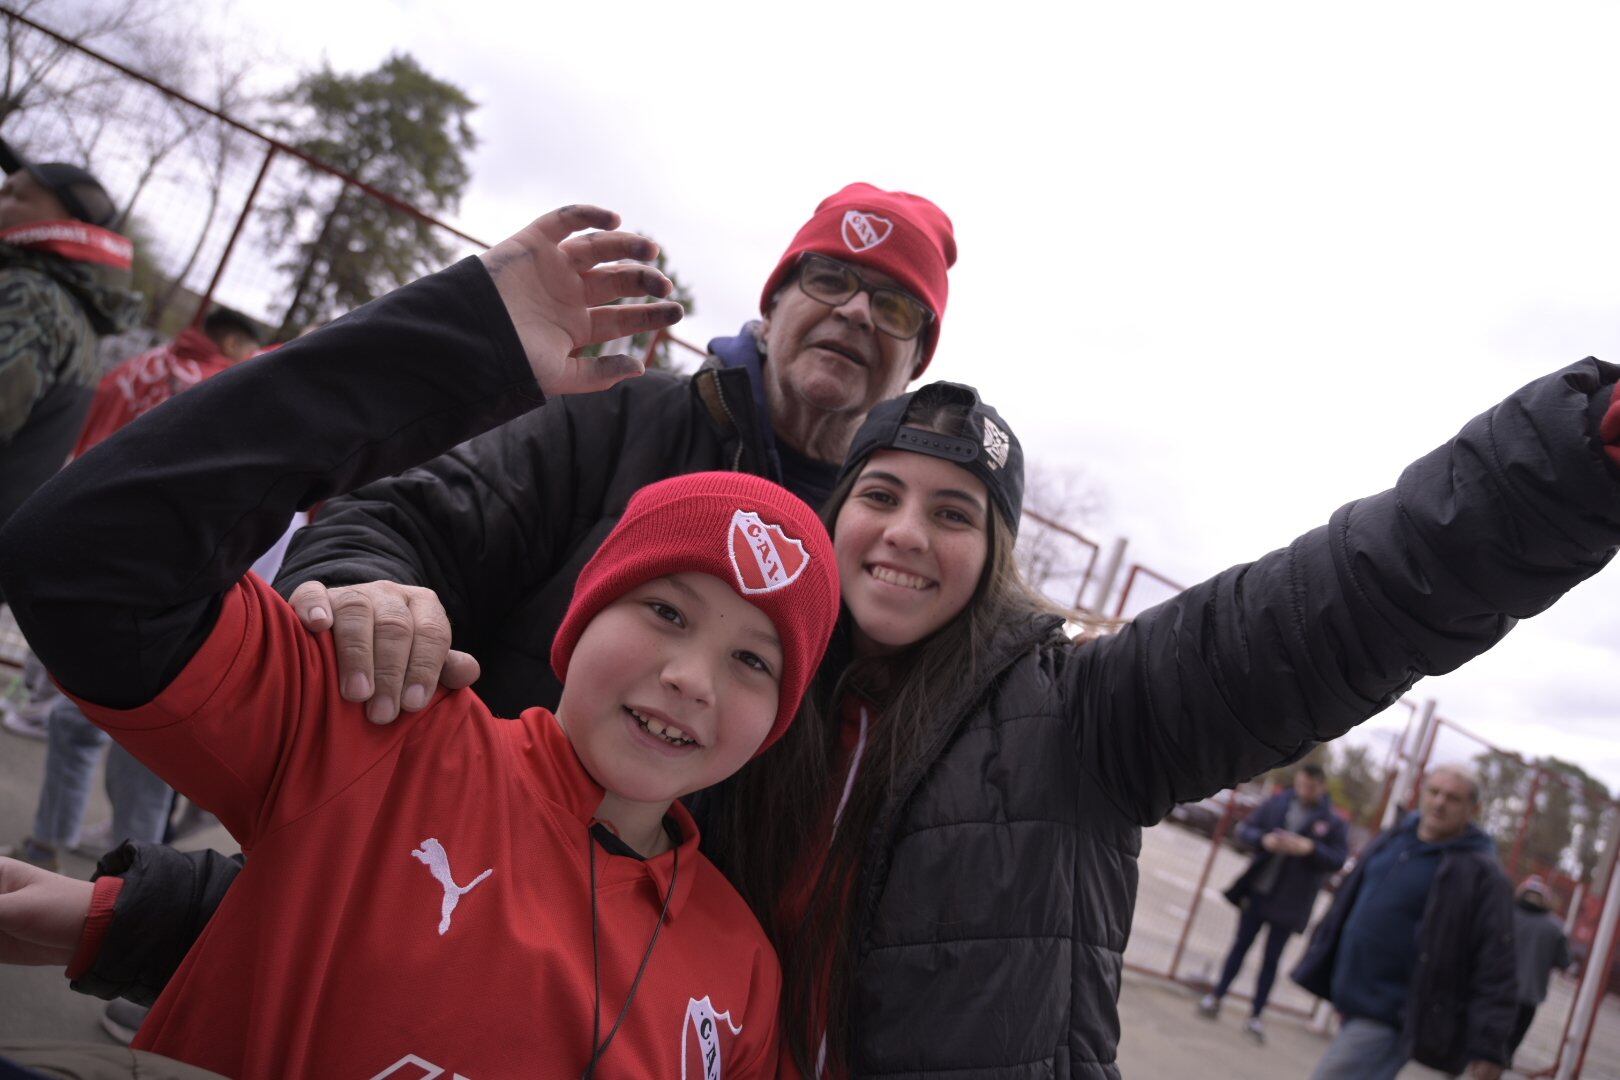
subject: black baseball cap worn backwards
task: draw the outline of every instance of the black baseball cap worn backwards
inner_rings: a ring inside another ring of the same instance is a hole
[[[903,450],[935,457],[961,466],[984,483],[990,497],[1015,536],[1019,526],[1024,485],[1024,460],[1020,442],[996,409],[982,402],[974,387],[941,381],[876,405],[857,432],[839,475],[839,483],[863,466],[873,452],[889,449]],[[906,416],[917,394],[941,397],[967,408],[967,435],[948,435],[904,424]]]
[[[4,140],[0,138],[0,170],[9,175],[21,170],[26,172],[58,199],[74,218],[98,227],[108,228],[117,217],[117,207],[101,183],[85,169],[76,165],[61,162],[37,164],[29,162]]]

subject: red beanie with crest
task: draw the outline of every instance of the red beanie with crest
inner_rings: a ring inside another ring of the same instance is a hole
[[[946,214],[930,200],[909,193],[886,191],[865,183],[852,183],[820,203],[814,215],[798,232],[766,282],[761,297],[761,312],[767,314],[773,298],[792,272],[802,254],[815,253],[873,269],[888,275],[929,307],[936,317],[923,332],[920,361],[911,378],[919,377],[932,359],[949,294],[947,273],[957,256],[952,223]]]
[[[721,580],[770,619],[781,642],[783,653],[777,717],[759,752],[778,740],[791,721],[828,645],[840,608],[840,586],[832,543],[821,521],[807,504],[777,484],[748,474],[708,471],[655,482],[635,492],[618,523],[583,569],[551,650],[552,669],[565,682],[572,653],[587,625],[603,608],[645,582],[683,572],[703,572]]]

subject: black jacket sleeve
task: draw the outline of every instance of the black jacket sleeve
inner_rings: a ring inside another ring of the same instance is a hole
[[[1345,505],[1326,524],[1253,563],[1234,567],[1140,615],[1120,632],[1074,650],[1064,670],[1064,691],[1075,726],[1080,759],[1116,805],[1141,824],[1157,823],[1174,804],[1205,796],[1287,761],[1312,742],[1329,741],[1391,704],[1421,676],[1448,672],[1496,643],[1520,619],[1535,615],[1608,562],[1620,540],[1620,481],[1596,434],[1620,369],[1589,358],[1526,386],[1466,425],[1458,436],[1405,468],[1394,489]]]
[[[549,410],[456,448],[438,458],[328,502],[311,523],[295,535],[274,585],[286,597],[307,580],[338,587],[383,579],[432,589],[446,609],[460,649],[477,648],[476,628],[497,626],[508,605],[553,562],[553,552],[562,546],[557,532],[573,524],[567,492],[554,479],[568,475],[567,469],[540,469],[541,460],[555,464],[571,459],[573,428],[561,409]]]
[[[123,997],[142,1005],[153,1004],[221,901],[242,865],[241,856],[227,857],[213,851],[185,853],[163,845],[126,842],[100,859],[93,879],[117,875],[124,879],[102,947],[91,967],[69,985],[78,991],[105,999]]]
[[[704,436],[691,421],[692,396],[687,379],[652,372],[601,393],[565,398],[459,446],[441,456],[325,503],[314,520],[294,536],[274,586],[285,596],[311,579],[330,586],[385,580],[432,589],[448,612],[456,648],[479,653],[493,646],[515,605],[548,586],[607,515],[615,517],[630,492],[657,478],[719,465],[701,452]]]
[[[538,405],[542,398],[493,284],[479,260],[469,259],[365,306],[305,338],[216,376],[140,418],[54,477],[0,532],[0,580],[33,650],[66,689],[96,704],[129,709],[151,701],[177,675],[214,626],[221,596],[280,534],[294,511],[379,477],[411,466]]]

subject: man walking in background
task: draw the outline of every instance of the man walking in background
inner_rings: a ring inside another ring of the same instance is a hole
[[[1547,996],[1550,974],[1553,969],[1566,970],[1571,962],[1568,940],[1557,918],[1550,912],[1546,885],[1540,877],[1532,875],[1519,885],[1513,916],[1517,977],[1518,1009],[1508,1047],[1510,1061],[1516,1053],[1531,1025],[1539,1006]]]
[[[1496,858],[1493,841],[1472,822],[1479,808],[1479,784],[1471,772],[1455,764],[1436,768],[1425,777],[1419,810],[1369,845],[1317,928],[1292,978],[1315,995],[1332,1000],[1344,1023],[1313,1073],[1314,1080],[1390,1080],[1409,1059],[1453,1075],[1466,1070],[1471,1080],[1497,1080],[1507,1062],[1516,996],[1511,887]]]
[[[1256,851],[1248,868],[1224,894],[1240,911],[1238,929],[1217,986],[1199,1002],[1199,1013],[1210,1020],[1218,1016],[1220,1004],[1235,979],[1246,956],[1262,929],[1267,930],[1263,959],[1245,1032],[1258,1042],[1265,1041],[1261,1017],[1273,986],[1280,958],[1290,936],[1307,929],[1317,893],[1328,877],[1342,867],[1347,857],[1347,828],[1334,812],[1323,769],[1309,763],[1295,771],[1291,788],[1273,796],[1238,826],[1238,838]]]

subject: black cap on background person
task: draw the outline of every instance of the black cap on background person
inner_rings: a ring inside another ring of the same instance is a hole
[[[56,198],[73,218],[103,228],[111,227],[117,216],[117,207],[103,185],[85,168],[70,163],[56,162],[37,164],[26,161],[6,140],[0,139],[0,168],[7,176],[23,170],[37,183]]]

